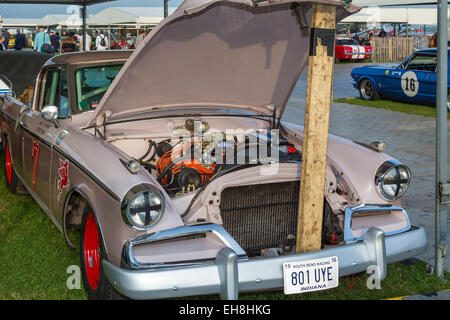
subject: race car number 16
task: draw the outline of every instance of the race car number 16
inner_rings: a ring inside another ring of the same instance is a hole
[[[403,73],[401,80],[401,86],[404,93],[409,97],[414,97],[418,92],[419,87],[419,83],[417,77],[415,73],[411,71],[410,71]]]
[[[338,258],[335,256],[320,259],[283,263],[284,281],[284,294],[290,294],[321,290],[337,287],[339,278],[338,271]]]

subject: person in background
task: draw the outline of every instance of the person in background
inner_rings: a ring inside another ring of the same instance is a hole
[[[7,47],[6,45],[5,47],[5,37],[2,33],[2,35],[0,35],[0,51],[5,51]]]
[[[141,30],[140,29],[139,34],[136,38],[135,46],[136,50],[142,43],[145,37],[145,30]]]
[[[385,38],[387,34],[386,33],[384,29],[382,28],[380,32],[379,33],[379,37],[381,38]]]
[[[68,53],[77,51],[77,47],[76,45],[77,43],[75,38],[74,37],[73,33],[70,32],[66,38],[61,42],[61,52],[64,53]]]
[[[27,40],[24,34],[21,33],[20,29],[17,29],[16,31],[15,40],[14,49],[19,51],[23,49],[27,44]]]
[[[437,32],[433,34],[429,41],[428,46],[430,48],[436,48],[437,46]]]
[[[33,47],[35,51],[40,52],[43,45],[44,44],[51,44],[50,37],[45,31],[44,27],[41,27],[40,26],[39,31],[36,35],[34,41],[34,47]]]
[[[2,35],[5,37],[4,42],[6,46],[6,49],[4,50],[8,50],[9,41],[10,37],[9,32],[5,29],[2,30]]]
[[[92,39],[87,30],[86,31],[86,36],[85,34],[86,42],[86,48],[85,50],[83,42],[83,38],[84,37],[80,36],[80,51],[85,51],[83,50],[89,51],[92,43]]]
[[[55,53],[59,52],[60,44],[60,39],[58,34],[52,31],[50,31],[50,39],[51,43],[54,48],[55,51],[53,52]]]
[[[100,32],[97,37],[96,40],[96,49],[100,51],[101,50],[105,50],[109,48],[109,44],[108,37],[105,35],[103,30],[100,30]]]

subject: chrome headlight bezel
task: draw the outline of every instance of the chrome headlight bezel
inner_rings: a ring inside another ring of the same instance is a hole
[[[165,210],[165,199],[161,191],[154,186],[149,184],[142,184],[134,187],[129,190],[122,201],[121,206],[121,211],[122,217],[125,223],[131,227],[139,231],[144,231],[149,229],[154,226],[160,221],[164,214]],[[136,219],[133,219],[133,214],[130,210],[130,206],[135,199],[141,196],[145,198],[146,205],[151,206],[149,202],[150,197],[156,197],[159,206],[158,210],[151,210],[159,212],[155,218],[150,218],[150,211],[145,213],[149,219],[147,224],[140,224],[136,222]]]
[[[375,176],[375,184],[378,192],[381,197],[387,201],[394,201],[402,197],[407,190],[409,186],[411,179],[411,173],[409,168],[405,165],[395,160],[390,160],[383,163],[378,169]],[[391,172],[395,171],[394,175],[398,175],[394,179],[393,183],[387,184],[385,180]],[[388,193],[384,187],[384,186],[388,185],[397,185],[395,193]]]

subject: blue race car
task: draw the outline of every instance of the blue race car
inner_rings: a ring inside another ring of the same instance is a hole
[[[395,100],[399,100],[419,104],[436,105],[436,80],[437,52],[436,48],[418,50],[415,52],[398,65],[371,65],[354,68],[351,73],[353,79],[351,82],[355,88],[359,90],[361,98],[367,100],[375,100],[381,97]],[[448,92],[447,107],[450,111],[450,89]]]

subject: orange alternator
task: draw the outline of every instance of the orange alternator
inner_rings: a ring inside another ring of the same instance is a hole
[[[156,165],[156,169],[158,174],[158,178],[163,185],[167,185],[171,184],[173,179],[175,175],[180,173],[183,167],[186,168],[191,168],[197,171],[201,176],[201,185],[204,185],[210,178],[213,174],[215,169],[215,165],[213,164],[209,165],[209,168],[205,167],[199,160],[191,158],[186,159],[182,159],[184,154],[187,149],[192,147],[193,143],[191,142],[175,148],[167,152],[157,161]],[[169,166],[171,166],[169,170],[164,173]],[[164,174],[164,177],[160,177],[161,174]]]

